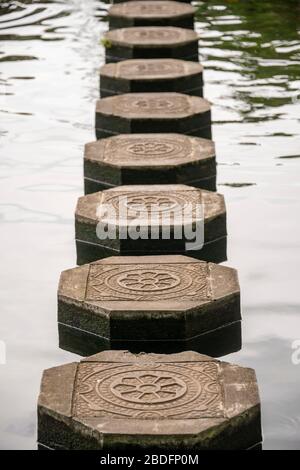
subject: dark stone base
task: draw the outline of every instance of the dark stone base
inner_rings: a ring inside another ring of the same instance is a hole
[[[37,443],[37,450],[48,451],[56,450],[56,449],[48,447],[49,446],[39,443]]]
[[[173,181],[171,180],[164,183],[166,184],[184,184],[198,188],[207,190],[212,191],[216,191],[216,176],[214,176],[194,181],[182,181],[184,182]],[[95,179],[84,177],[84,193],[85,195],[93,193],[107,189],[117,186],[105,182],[94,180]],[[135,184],[158,184],[157,178],[152,181],[148,181],[140,180],[137,176]],[[123,182],[122,184],[127,185],[127,182]]]
[[[190,16],[178,17],[179,18],[173,17],[167,17],[159,19],[160,18],[149,18],[151,19],[143,18],[139,18],[121,17],[109,16],[109,30],[121,28],[136,27],[154,27],[152,26],[161,27],[180,27],[188,29],[194,29],[194,20],[193,15],[188,15]]]
[[[141,121],[140,129],[135,129],[134,133],[144,132],[142,133],[171,133],[178,132],[188,135],[197,137],[201,137],[207,139],[212,140],[212,130],[210,125],[204,128],[190,129],[184,133],[179,130],[173,128],[168,120],[165,127],[164,122],[159,120],[153,121],[151,127]],[[111,130],[106,129],[96,128],[95,132],[97,140],[109,137],[120,134]],[[122,129],[122,134],[134,132],[126,132],[126,129]]]
[[[132,86],[132,90],[130,92],[134,93],[141,92],[166,92],[170,91],[187,94],[192,96],[203,97],[203,86],[198,87],[191,89],[181,89],[181,87],[176,88],[176,85],[172,85],[172,87],[167,87],[168,83],[153,80],[150,85],[146,81],[144,86],[138,85],[140,86]],[[122,90],[108,89],[100,87],[100,97],[102,98],[109,97],[117,95],[120,95],[124,93]]]
[[[157,251],[149,251],[148,248],[141,252],[135,251],[125,251],[120,252],[114,249],[100,245],[79,240],[76,240],[77,260],[77,264],[80,265],[86,264],[101,259],[112,256],[128,256],[161,255],[180,254],[206,261],[216,263],[220,263],[227,260],[227,237],[223,237],[205,244],[201,250],[189,250],[184,252],[172,251]]]
[[[261,442],[262,443],[258,443],[254,445],[253,446],[248,448],[247,450],[256,451],[262,451],[263,449],[263,443]]]
[[[144,340],[113,340],[76,328],[58,322],[59,342],[59,347],[64,350],[83,356],[87,356],[92,355],[104,350],[116,349],[119,350],[128,350],[135,353],[144,352],[149,353],[168,354],[191,350],[214,357],[221,357],[239,351],[242,345],[241,340],[241,322],[239,321],[214,330],[213,330],[190,339],[182,340],[158,340],[154,341]]]
[[[106,50],[105,61],[107,63],[116,63],[124,60],[133,59],[144,59],[167,58],[171,58],[180,59],[188,61],[199,62],[199,54],[197,53],[187,56],[181,54],[179,50],[176,51],[168,48],[147,48],[135,49],[133,54],[131,50],[127,51],[124,47],[124,56],[118,55],[114,55],[112,52],[112,48]]]
[[[41,443],[37,443],[37,449],[38,451],[43,450],[49,451],[58,450],[68,450],[70,449],[65,449],[60,447],[60,446],[50,448],[50,447]],[[238,449],[236,450],[262,451],[263,449],[263,443],[261,442],[249,447],[245,449]],[[134,454],[134,450],[131,449],[130,455]],[[164,451],[163,455],[168,455],[168,452]],[[113,456],[117,456],[118,455],[115,451],[113,455]],[[171,454],[174,454],[174,450],[172,450]],[[107,453],[102,454],[107,456]],[[159,453],[159,449],[158,451],[156,450],[157,453]],[[147,448],[147,452],[149,453],[149,451]],[[121,455],[124,456],[124,453]],[[145,454],[140,454],[143,455]]]

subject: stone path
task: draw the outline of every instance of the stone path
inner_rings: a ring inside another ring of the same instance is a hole
[[[203,68],[198,61],[198,35],[192,30],[196,8],[185,2],[142,0],[114,4],[108,12],[110,29],[104,36],[102,42],[106,50],[106,63],[100,70],[100,98],[96,104],[95,130],[98,141],[86,144],[84,158],[84,177],[85,195],[79,198],[75,215],[75,232],[78,266],[61,274],[58,292],[58,323],[60,347],[87,357],[80,362],[55,367],[44,372],[38,404],[38,440],[40,449],[95,449],[113,452],[138,450],[172,452],[176,449],[183,452],[222,449],[258,449],[262,440],[259,396],[254,370],[213,359],[241,349],[241,322],[240,291],[236,269],[215,264],[226,260],[226,210],[223,196],[216,192],[216,155],[211,128],[211,104],[203,97]]]

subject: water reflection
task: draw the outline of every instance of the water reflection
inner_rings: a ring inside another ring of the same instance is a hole
[[[22,1],[24,2],[13,1],[0,5],[0,14],[2,19],[0,22],[0,41],[28,40],[63,40],[64,36],[60,37],[51,34],[60,30],[63,26],[50,27],[51,22],[70,15],[71,11],[66,10],[65,5],[61,5],[59,9],[57,4],[51,5],[56,2],[46,1],[39,2],[33,1]],[[40,3],[44,7],[37,7]]]
[[[226,84],[230,87],[217,103],[226,111],[225,118],[217,122],[258,122],[279,119],[285,119],[288,107],[297,101],[300,96],[299,88],[300,70],[300,39],[299,35],[300,5],[297,0],[283,2],[279,0],[259,2],[252,0],[247,1],[228,1],[218,2],[218,9],[215,5],[216,2],[208,1],[199,8],[198,16],[200,23],[198,29],[201,34],[200,51],[208,69],[216,72],[214,82],[218,85],[221,78],[221,73],[226,72]]]
[[[57,284],[60,272],[75,264],[73,217],[76,199],[83,194],[82,160],[84,144],[93,139],[94,104],[99,92],[98,69],[104,61],[104,51],[96,46],[107,25],[102,19],[109,5],[96,0],[16,1],[0,2],[0,110],[1,114],[0,147],[1,196],[0,239],[1,253],[0,292],[1,312],[0,339],[7,343],[7,366],[0,365],[1,400],[0,446],[4,449],[35,449],[36,403],[42,370],[78,358],[58,348],[56,309]],[[243,313],[243,349],[223,359],[256,369],[262,398],[264,448],[299,449],[300,409],[298,403],[300,388],[300,367],[291,363],[292,343],[300,334],[299,266],[300,240],[298,216],[300,212],[299,159],[300,137],[299,106],[300,68],[299,1],[209,0],[199,4],[197,29],[201,35],[200,50],[205,69],[205,95],[213,104],[213,134],[217,145],[218,179],[221,191],[225,194],[228,213],[228,263],[238,269],[241,285]]]
[[[42,370],[53,365],[70,361],[70,354],[58,349],[57,342],[56,304],[57,284],[61,269],[75,264],[75,254],[73,248],[73,214],[76,200],[83,192],[82,163],[82,150],[85,142],[92,140],[94,101],[98,95],[98,82],[97,71],[102,60],[102,51],[97,46],[101,31],[106,27],[96,18],[97,8],[102,5],[98,0],[37,1],[14,1],[0,2],[0,109],[1,123],[0,155],[1,201],[0,209],[1,269],[0,301],[1,305],[0,338],[7,345],[7,365],[0,365],[1,399],[0,447],[4,449],[36,449],[36,403]]]

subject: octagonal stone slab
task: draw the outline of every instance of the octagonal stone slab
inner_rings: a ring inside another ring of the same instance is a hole
[[[117,254],[127,255],[168,254],[185,254],[208,261],[218,262],[226,260],[226,213],[224,197],[220,194],[184,185],[149,185],[137,186],[133,185],[117,187],[84,196],[78,199],[75,216],[75,234],[77,249],[77,261],[79,265]],[[143,237],[133,236],[128,230],[134,226],[140,226],[143,231]],[[190,208],[184,218],[184,208]],[[194,229],[194,236],[189,230]],[[198,211],[199,205],[202,213]],[[109,230],[109,236],[105,235]]]
[[[260,401],[257,382],[254,370],[225,362],[221,362],[206,356],[191,352],[169,355],[142,354],[135,355],[125,351],[107,351],[84,359],[80,362],[63,365],[44,371],[38,403],[38,441],[47,448],[72,450],[135,451],[147,452],[154,449],[167,453],[179,450],[186,452],[206,450],[242,450],[250,448],[262,441]]]
[[[140,1],[131,1],[111,6],[108,12],[109,22],[109,28],[111,29],[140,26],[173,26],[193,29],[194,25],[194,15],[197,10],[193,6],[175,1],[155,0],[144,0]]]
[[[174,27],[154,27],[141,27],[121,28],[106,32],[103,37],[102,43],[105,48],[105,52],[106,62],[117,62],[128,59],[171,58],[189,60],[199,62],[198,43],[198,35],[193,31],[189,29]]]
[[[135,184],[171,184],[182,183],[213,191],[216,189],[216,169],[215,146],[211,140],[171,133],[169,134],[123,134],[94,142],[85,145],[84,167],[85,195],[115,186]]]
[[[136,351],[151,350],[157,352],[171,352],[193,348],[203,353],[213,352],[215,356],[218,350],[209,346],[209,341],[218,338],[224,342],[226,337],[232,341],[232,345],[224,344],[219,351],[238,349],[240,345],[238,336],[241,318],[240,309],[240,292],[237,274],[234,269],[193,259],[185,256],[172,256],[112,257],[65,271],[61,275],[58,292],[58,322],[61,328],[63,343],[67,343],[69,338],[70,347],[65,348],[77,353],[93,351],[94,345],[100,350],[110,348],[118,349],[125,348]],[[84,339],[87,347],[80,349]]]
[[[133,59],[123,61],[116,63],[112,63],[103,65],[100,70],[100,97],[104,97],[117,95],[125,93],[148,92],[177,92],[202,97],[203,93],[203,68],[201,64],[194,62],[175,59]]]
[[[209,102],[203,98],[177,93],[132,93],[109,97],[98,100],[96,106],[96,118],[95,123],[97,139],[109,137],[117,134],[148,133],[178,133],[211,139],[211,107]]]

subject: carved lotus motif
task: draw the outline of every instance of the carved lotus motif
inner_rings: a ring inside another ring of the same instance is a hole
[[[112,383],[111,388],[112,393],[123,400],[136,403],[159,403],[166,402],[177,399],[186,393],[187,387],[184,381],[177,377],[165,374],[165,375],[158,374],[154,372],[149,373],[141,372],[142,373],[128,374]]]
[[[144,271],[140,270],[136,272],[130,272],[120,277],[118,281],[120,285],[126,288],[131,290],[142,291],[158,291],[174,287],[180,283],[180,279],[176,276],[170,273],[161,271]]]

